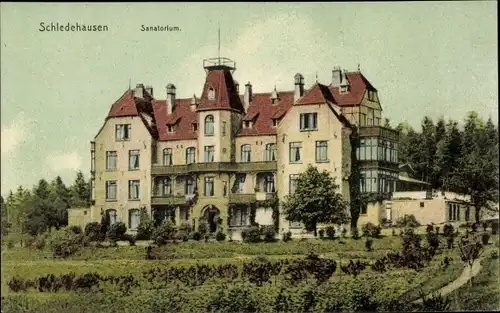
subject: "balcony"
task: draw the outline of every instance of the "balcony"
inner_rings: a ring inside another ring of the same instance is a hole
[[[197,163],[177,165],[152,165],[152,175],[174,175],[194,173],[215,172],[262,172],[277,171],[277,161],[271,161],[269,162],[258,162],[240,163],[224,162],[202,163]]]
[[[256,200],[259,201],[271,200],[272,199],[275,197],[275,193],[271,192],[256,192]]]
[[[236,204],[247,204],[254,203],[256,200],[256,195],[254,194],[230,194],[229,197],[229,203]]]
[[[151,204],[154,205],[179,205],[186,204],[189,200],[187,195],[165,195],[163,196],[152,196],[151,199]]]
[[[380,137],[389,139],[394,141],[398,141],[399,137],[399,135],[398,131],[388,128],[380,126],[361,126],[359,129],[359,133],[361,137]]]

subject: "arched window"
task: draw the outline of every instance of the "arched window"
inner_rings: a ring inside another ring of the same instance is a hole
[[[166,165],[171,165],[173,164],[172,159],[172,149],[170,148],[165,148],[163,151],[163,164]]]
[[[137,209],[130,209],[129,212],[129,229],[130,229],[134,230],[138,228],[140,221],[140,211]]]
[[[110,209],[106,210],[107,215],[108,213],[109,219],[109,224],[110,226],[117,222],[117,211],[114,209]]]
[[[214,119],[213,115],[207,115],[205,119],[205,135],[213,135],[214,133]]]
[[[208,91],[208,100],[214,100],[215,98],[215,92],[214,88],[210,87]]]
[[[241,146],[241,162],[251,162],[251,146],[248,144],[246,144]]]
[[[186,150],[186,164],[196,163],[195,162],[195,147],[188,147]]]

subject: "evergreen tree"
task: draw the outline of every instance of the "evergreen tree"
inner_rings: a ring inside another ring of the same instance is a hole
[[[418,146],[418,150],[415,155],[416,160],[415,164],[415,168],[418,172],[422,174],[422,180],[430,183],[435,187],[435,177],[432,177],[432,174],[434,166],[434,159],[436,151],[435,128],[432,119],[426,116],[422,122],[422,128],[421,137]]]
[[[1,223],[1,236],[5,236],[8,233],[9,229],[8,218],[7,207],[5,202],[3,196],[0,196],[0,203]]]
[[[449,183],[452,178],[452,174],[458,166],[458,162],[461,154],[461,134],[458,128],[458,122],[450,120],[446,125],[446,132],[443,139],[438,142],[437,146],[435,168],[434,172],[436,173],[439,183],[439,187],[445,190],[449,190],[453,187]]]
[[[88,207],[90,204],[90,190],[89,185],[86,181],[82,172],[78,171],[75,181],[71,187],[71,198],[70,207]]]

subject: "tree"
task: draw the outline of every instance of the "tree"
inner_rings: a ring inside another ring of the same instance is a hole
[[[472,268],[474,264],[481,256],[484,251],[484,247],[478,239],[471,235],[465,235],[460,238],[458,245],[461,259],[461,260],[469,266],[470,272],[470,283],[472,286]]]
[[[0,196],[0,202],[1,222],[1,235],[2,237],[7,234],[8,234],[9,228],[10,226],[8,222],[7,207],[5,202],[3,196]]]
[[[458,166],[458,162],[461,154],[461,135],[457,125],[459,124],[455,121],[450,120],[446,125],[446,132],[443,138],[438,142],[437,147],[434,171],[439,178],[439,185],[445,189],[449,189],[451,176],[454,170]]]
[[[483,208],[487,207],[490,202],[497,202],[499,185],[498,174],[498,135],[495,127],[491,121],[487,122],[485,128],[483,121],[479,118],[475,112],[470,112],[465,124],[462,140],[462,152],[453,176],[451,183],[458,192],[469,195],[471,204],[475,206],[475,219],[478,223],[481,217],[480,213]]]
[[[435,134],[436,130],[434,125],[432,119],[426,116],[422,122],[422,128],[421,139],[418,146],[416,169],[423,174],[422,179],[423,180],[432,184],[433,187],[436,187],[436,180],[434,176],[433,178],[434,159],[436,152],[436,139]]]
[[[390,121],[388,118],[384,118],[384,127],[389,128],[391,128]]]
[[[348,221],[347,210],[347,203],[337,191],[339,186],[335,184],[335,180],[327,171],[319,172],[317,168],[310,165],[304,173],[300,174],[297,180],[296,190],[294,194],[287,196],[283,205],[283,211],[288,220],[298,222],[303,222],[308,230],[314,231],[314,235],[317,236],[317,223],[328,223],[341,224]]]
[[[91,196],[90,191],[90,187],[87,181],[86,181],[82,172],[78,170],[76,178],[73,184],[70,189],[71,199],[71,207],[88,207],[90,204],[90,198]]]

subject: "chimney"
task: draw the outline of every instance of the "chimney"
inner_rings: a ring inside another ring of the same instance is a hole
[[[298,73],[294,76],[295,85],[294,100],[295,103],[300,97],[302,97],[304,93],[304,78],[302,74]]]
[[[236,93],[239,94],[239,83],[235,80],[234,82]]]
[[[153,96],[153,90],[152,86],[148,86],[150,85],[146,86],[145,85],[145,90],[152,98]]]
[[[342,81],[342,69],[341,71],[340,67],[334,67],[333,71],[332,72],[332,87],[338,87],[341,85]]]
[[[166,86],[167,94],[166,100],[167,110],[167,114],[172,114],[175,108],[175,91],[176,89],[174,85],[170,83]]]
[[[195,94],[193,94],[193,96],[191,100],[190,107],[191,111],[195,111],[197,107],[197,99]]]
[[[137,98],[144,98],[144,85],[142,84],[137,84],[135,90],[134,88],[133,96]]]
[[[249,81],[245,86],[244,101],[244,107],[246,113],[247,111],[249,106],[252,100],[252,86]]]

